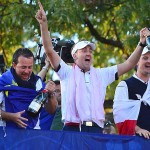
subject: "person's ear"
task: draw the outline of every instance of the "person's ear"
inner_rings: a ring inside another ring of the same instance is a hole
[[[72,56],[75,61],[77,58],[77,54],[75,53],[74,52],[73,56]]]
[[[12,66],[15,70],[17,63],[16,65],[13,61]]]

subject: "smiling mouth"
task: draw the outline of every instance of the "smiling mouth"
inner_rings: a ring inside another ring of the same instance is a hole
[[[150,68],[150,66],[145,65],[147,66],[144,67],[149,68]]]
[[[28,75],[24,75],[21,77],[25,80],[28,80],[29,76]]]
[[[85,61],[90,62],[90,59],[85,59]]]

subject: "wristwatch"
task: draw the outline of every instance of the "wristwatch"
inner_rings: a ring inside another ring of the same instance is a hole
[[[54,92],[50,93],[52,94],[48,94],[48,98],[51,98],[55,96],[57,94]]]
[[[49,70],[48,67],[45,66],[41,68],[44,69],[48,71]]]
[[[139,41],[138,46],[141,46],[143,49],[146,45],[147,44],[143,44],[141,41],[140,43]]]

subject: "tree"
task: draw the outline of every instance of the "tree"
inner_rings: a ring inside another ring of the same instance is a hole
[[[41,0],[48,17],[49,30],[51,34],[57,32],[65,38],[70,39],[76,36],[80,39],[83,38],[97,43],[97,49],[94,53],[95,60],[93,65],[96,67],[100,66],[101,67],[109,66],[124,61],[131,53],[135,48],[138,42],[139,38],[139,32],[141,28],[149,25],[149,20],[150,12],[148,11],[150,8],[150,0],[119,0],[115,1],[111,0],[57,0],[49,1]],[[9,66],[10,66],[11,58],[12,54],[16,48],[22,46],[26,46],[25,41],[29,40],[39,42],[39,34],[40,36],[39,26],[35,18],[35,14],[38,9],[37,0],[0,0],[0,16],[1,20],[0,35],[0,51],[4,54]],[[114,91],[117,82],[108,87],[108,92],[106,99],[113,99]],[[130,73],[123,76],[120,80],[127,77]],[[33,46],[32,50],[34,51],[37,49]]]

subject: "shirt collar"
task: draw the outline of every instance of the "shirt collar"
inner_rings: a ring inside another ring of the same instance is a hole
[[[144,81],[135,74],[132,76],[137,79],[146,84],[147,84],[149,83]]]

